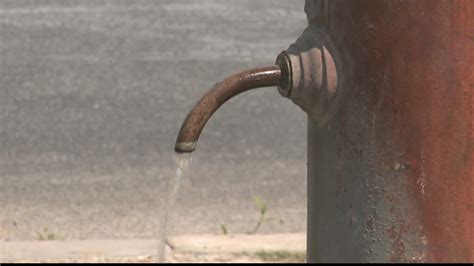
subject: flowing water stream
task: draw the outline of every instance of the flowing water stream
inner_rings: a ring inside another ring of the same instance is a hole
[[[158,245],[156,259],[158,263],[162,263],[166,261],[166,248],[168,235],[170,231],[169,221],[171,217],[171,212],[179,194],[179,190],[183,179],[190,165],[192,160],[191,153],[184,153],[180,154],[176,153],[174,157],[176,168],[175,176],[171,182],[166,198],[162,198],[163,214],[160,221],[158,239]]]

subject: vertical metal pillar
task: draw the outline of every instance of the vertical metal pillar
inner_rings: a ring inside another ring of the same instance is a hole
[[[320,125],[308,119],[308,262],[474,262],[474,113],[474,1],[470,0],[379,0],[375,1],[365,0],[352,1],[340,0],[307,0],[305,8],[309,23],[325,29],[334,41],[345,61],[353,70],[351,81],[343,91],[341,103],[336,114],[326,123]]]

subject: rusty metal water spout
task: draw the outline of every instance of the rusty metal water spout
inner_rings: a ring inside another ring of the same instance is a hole
[[[307,263],[331,262],[474,262],[474,64],[473,28],[474,0],[407,1],[391,0],[380,1],[306,0],[305,9],[309,26],[290,47],[278,56],[276,66],[246,71],[232,76],[217,85],[201,99],[185,120],[177,140],[175,150],[181,152],[193,152],[201,131],[212,114],[226,101],[237,94],[250,89],[277,85],[281,95],[288,98],[308,115],[308,182]]]
[[[196,148],[197,142],[204,127],[214,112],[229,99],[245,91],[257,88],[276,86],[280,83],[281,73],[279,66],[267,66],[244,71],[230,76],[221,82],[214,85],[212,89],[205,94],[187,116],[182,125],[176,140],[175,151],[179,153],[184,153],[193,152]]]
[[[247,70],[230,76],[221,82],[216,84],[212,89],[205,94],[187,116],[180,129],[175,146],[175,152],[180,153],[188,153],[194,151],[203,128],[214,112],[229,99],[247,90],[264,87],[277,86],[281,95],[288,98],[308,114],[312,119],[321,123],[327,121],[337,107],[339,87],[344,80],[339,77],[337,68],[342,64],[334,45],[324,31],[319,28],[309,27],[296,42],[278,56],[274,65]]]

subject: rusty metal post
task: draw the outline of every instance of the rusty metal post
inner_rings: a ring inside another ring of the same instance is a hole
[[[350,82],[342,90],[340,104],[337,111],[327,123],[319,124],[308,118],[308,262],[474,262],[474,150],[474,0],[427,0],[405,1],[399,0],[357,1],[335,0],[307,0],[305,8],[310,24],[326,31],[338,48],[345,65],[351,65],[353,71]]]

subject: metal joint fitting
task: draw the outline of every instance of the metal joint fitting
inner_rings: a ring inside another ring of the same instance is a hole
[[[281,79],[279,83],[278,89],[281,95],[289,98],[311,117],[314,121],[322,122],[326,121],[335,110],[337,97],[340,89],[339,83],[338,67],[341,63],[338,59],[336,50],[328,35],[322,29],[315,27],[309,27],[303,33],[300,38],[285,51],[279,54],[276,60],[276,64],[281,68]]]

